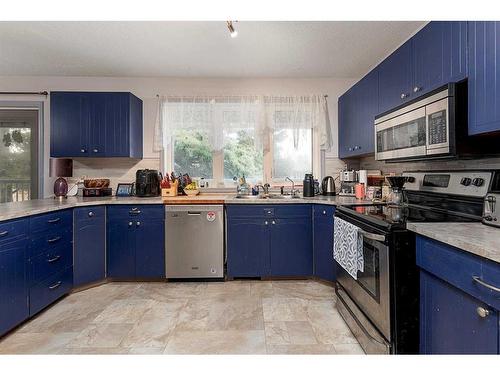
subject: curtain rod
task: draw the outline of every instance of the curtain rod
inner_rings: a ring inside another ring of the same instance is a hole
[[[40,92],[0,92],[0,95],[37,95],[48,96],[49,93],[46,91],[42,91]]]
[[[324,96],[324,98],[328,98],[328,95],[326,94],[322,96]],[[158,94],[156,94],[156,97],[158,98],[161,96]]]

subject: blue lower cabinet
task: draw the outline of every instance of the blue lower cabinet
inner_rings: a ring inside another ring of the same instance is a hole
[[[270,275],[270,233],[269,229],[270,219],[262,218],[249,219],[239,218],[232,218],[230,211],[228,211],[227,232],[227,273],[229,277],[265,277]]]
[[[74,271],[74,287],[80,287],[89,284],[98,282],[105,279],[106,263],[106,227],[105,206],[98,206],[96,207],[88,207],[76,208],[74,211]]]
[[[312,276],[313,272],[312,229],[311,216],[300,218],[277,218],[272,220],[271,225],[271,276],[276,276],[307,277]]]
[[[314,264],[314,276],[329,281],[335,281],[336,277],[335,268],[335,262],[333,258],[334,215],[336,207],[327,205],[315,205],[313,208],[314,213],[313,218],[313,242]]]
[[[164,211],[163,206],[151,206],[145,207],[137,206],[135,212],[129,215],[129,210],[124,210],[124,207],[108,207],[107,240],[107,276],[116,279],[130,279],[165,278],[165,244]],[[154,213],[158,216],[148,216],[148,212]]]
[[[499,330],[498,312],[487,305],[440,279],[422,270],[421,275],[421,310],[420,314],[421,324],[421,343],[420,353],[425,354],[497,354]],[[480,315],[484,310],[485,316]]]
[[[135,238],[136,243],[135,264],[135,274],[137,278],[165,278],[165,235],[164,220],[144,220],[137,225],[136,221]]]
[[[499,324],[500,294],[496,290],[500,285],[500,265],[487,259],[479,257],[443,243],[421,236],[417,236],[417,263],[420,268],[420,352],[426,354],[500,354],[500,328]]]
[[[227,273],[229,277],[266,277],[270,276],[285,277],[307,277],[313,275],[312,244],[312,222],[310,205],[296,204],[288,205],[284,204],[267,206],[255,205],[231,205],[226,208],[227,226]]]
[[[58,299],[71,291],[73,284],[73,274],[72,267],[69,267],[51,276],[30,288],[30,316],[34,315]]]
[[[28,318],[29,313],[28,300],[27,269],[27,253],[28,243],[27,239],[22,239],[16,241],[0,244],[0,336],[7,332]]]

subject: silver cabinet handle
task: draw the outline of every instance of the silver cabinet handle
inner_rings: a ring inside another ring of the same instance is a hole
[[[136,207],[132,208],[129,212],[131,214],[137,215],[141,213],[141,211]]]
[[[140,226],[141,224],[140,220],[139,222],[138,220],[136,223],[136,226]]]
[[[487,283],[482,280],[481,279],[480,277],[476,276],[472,276],[472,279],[477,283],[493,291],[498,292],[500,293],[500,288]]]
[[[326,215],[326,210],[323,210],[322,213],[324,215]]]
[[[59,222],[61,219],[59,218],[54,218],[56,219],[51,219],[47,221],[47,222],[51,224]]]
[[[0,237],[6,236],[9,232],[10,231],[2,231],[4,232],[0,232]]]
[[[81,151],[81,153],[85,153],[86,151],[86,150],[82,148]]]
[[[55,262],[61,258],[61,257],[62,256],[58,255],[53,258],[47,260],[48,263],[52,263]]]
[[[421,89],[421,87],[417,86],[415,86],[413,90],[414,93],[416,93],[420,91]]]
[[[130,221],[129,223],[128,223],[129,228],[130,227],[134,224]]]
[[[358,232],[364,237],[368,239],[375,240],[375,241],[384,242],[386,238],[385,239],[385,235],[381,235],[368,232],[362,230]]]
[[[353,148],[351,147],[350,146],[348,150],[350,151],[353,151]]]
[[[49,289],[52,290],[58,288],[62,283],[62,281],[58,281],[58,282],[54,284],[51,286],[49,286]]]
[[[272,224],[273,225],[277,224],[276,223],[273,219]]]
[[[93,149],[93,152],[96,153],[98,152],[98,149]]]
[[[58,236],[47,240],[48,243],[54,243],[60,240],[61,238],[62,237]]]
[[[93,217],[94,216],[94,212],[90,211],[88,214],[89,217]]]
[[[406,97],[404,93],[402,93],[400,97],[402,98],[400,99],[404,99]]]
[[[486,318],[490,313],[490,311],[480,306],[478,307],[477,307],[476,311],[479,317],[480,316],[482,318]]]
[[[268,225],[268,221],[265,221],[265,225]]]

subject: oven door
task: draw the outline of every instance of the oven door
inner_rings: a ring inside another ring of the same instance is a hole
[[[359,308],[381,332],[389,342],[391,340],[390,303],[389,268],[389,247],[387,243],[386,236],[368,225],[364,225],[350,219],[342,215],[342,218],[359,227],[363,238],[364,272],[358,271],[357,280],[353,278],[337,263],[337,281]]]

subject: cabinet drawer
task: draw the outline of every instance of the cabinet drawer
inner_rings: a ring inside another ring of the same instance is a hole
[[[0,244],[9,242],[20,238],[27,235],[28,227],[28,219],[22,219],[20,220],[16,220],[4,222],[0,222]]]
[[[38,255],[47,250],[62,246],[67,246],[71,247],[72,241],[72,231],[68,230],[54,230],[37,236],[31,239],[31,256],[34,257]]]
[[[227,213],[232,218],[263,218],[268,217],[283,218],[306,217],[311,217],[311,205],[307,204],[277,204],[273,205],[255,204],[250,205],[231,205],[227,206]]]
[[[65,229],[70,229],[72,226],[72,210],[65,210],[59,211],[53,213],[36,216],[30,218],[30,234],[38,233],[51,230],[64,228]]]
[[[129,218],[154,219],[164,219],[164,205],[118,205],[114,206],[108,206],[107,211],[108,217]]]
[[[498,309],[500,308],[500,293],[492,290],[475,281],[474,277],[479,278],[489,284],[500,286],[500,266],[493,266],[494,263],[473,255],[466,253],[459,249],[421,236],[417,236],[417,263],[419,267],[486,303]]]
[[[30,282],[32,285],[39,281],[46,279],[72,265],[72,247],[69,245],[62,245],[44,252],[31,260]]]
[[[314,214],[315,218],[319,218],[332,219],[334,215],[335,211],[335,206],[325,205],[315,205],[314,208]]]
[[[55,275],[50,277],[30,288],[30,316],[32,316],[40,311],[62,296],[68,293],[72,287],[72,268],[68,267]]]
[[[75,223],[79,223],[85,221],[102,221],[105,217],[105,206],[92,206],[90,207],[80,207],[75,209],[74,212]]]

